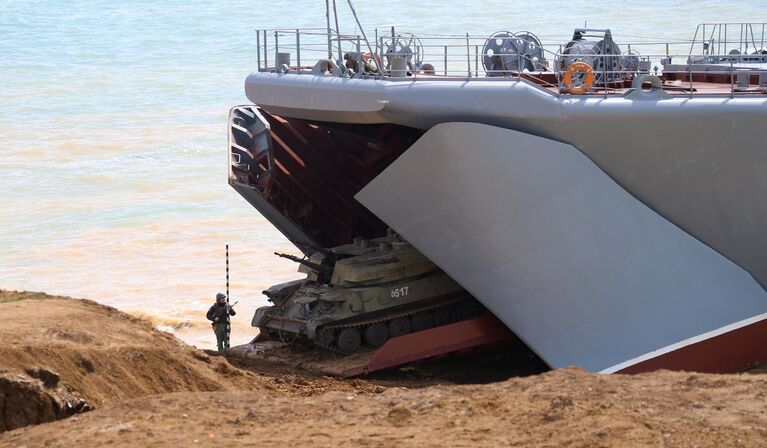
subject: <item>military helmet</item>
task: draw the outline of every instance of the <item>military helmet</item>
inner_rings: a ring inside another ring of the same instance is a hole
[[[219,291],[216,295],[216,300],[218,300],[226,298],[226,295],[224,293],[220,292]]]

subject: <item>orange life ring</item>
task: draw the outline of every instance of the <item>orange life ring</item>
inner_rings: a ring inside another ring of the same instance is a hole
[[[594,82],[594,75],[592,67],[587,62],[579,61],[569,65],[565,72],[563,79],[563,85],[569,93],[576,94],[582,94],[587,92]],[[574,81],[573,78],[576,73],[582,73],[584,77],[583,82],[578,85],[574,85]]]

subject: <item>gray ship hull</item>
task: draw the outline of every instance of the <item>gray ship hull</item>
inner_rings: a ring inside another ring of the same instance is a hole
[[[736,370],[767,358],[767,349],[757,341],[767,336],[767,202],[767,157],[763,151],[767,136],[767,100],[764,96],[670,95],[660,90],[631,90],[622,96],[557,95],[527,81],[504,79],[473,82],[462,80],[418,81],[351,79],[254,72],[245,83],[248,98],[273,115],[343,124],[389,123],[424,130],[428,132],[354,197],[368,209],[407,239],[481,301],[554,368],[574,364],[598,372],[631,372],[653,367],[717,371]]]
[[[481,301],[553,368],[575,365],[597,372],[612,373],[755,323],[767,326],[767,292],[744,270],[677,227],[629,194],[572,145],[501,128],[469,123],[451,123],[435,126],[355,197],[406,238]],[[702,346],[696,356],[708,363],[720,363],[740,346],[731,346],[717,352]],[[758,353],[746,362],[759,361]]]
[[[348,123],[393,123],[426,130],[440,123],[475,122],[520,131],[573,145],[632,195],[667,219],[745,269],[763,286],[767,285],[767,180],[767,99],[764,95],[739,97],[697,95],[693,97],[666,94],[661,91],[633,91],[623,96],[605,98],[597,96],[558,96],[525,80],[498,80],[468,82],[459,80],[420,81],[380,81],[265,73],[253,73],[246,80],[245,90],[249,99],[270,112],[290,117]]]

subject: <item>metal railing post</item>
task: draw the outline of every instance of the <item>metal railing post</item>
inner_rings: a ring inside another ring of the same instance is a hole
[[[266,70],[268,67],[268,59],[267,52],[268,54],[267,39],[267,30],[263,30],[263,34],[264,58],[264,69]]]
[[[742,23],[740,24],[739,43],[739,48],[738,48],[741,53],[743,52],[743,44],[744,28],[744,24]]]
[[[257,43],[256,47],[257,51],[257,71],[260,72],[261,70],[261,58],[260,51],[261,53],[260,36],[260,31],[256,30]]]
[[[380,38],[380,59],[382,67],[379,67],[379,73],[382,79],[384,76],[384,67],[383,59],[385,56],[384,44],[385,42],[385,37],[382,35]]]
[[[603,58],[603,84],[605,99],[607,99],[607,94],[608,96],[607,90],[608,86],[607,71],[607,58]]]
[[[717,25],[718,31],[717,50],[716,55],[721,55],[722,53],[722,48],[721,50],[722,44],[722,29],[721,25]]]
[[[467,59],[467,67],[468,77],[470,78],[472,77],[470,51],[469,33],[466,33],[466,39]]]
[[[692,98],[693,94],[693,86],[692,67],[692,62],[691,57],[688,63],[688,72],[690,88],[690,98]]]
[[[479,46],[477,45],[475,45],[475,75],[478,79],[479,75],[478,73],[479,57]]]
[[[562,72],[566,69],[565,65],[565,61],[563,53],[563,45],[560,44],[558,53],[556,54],[554,59],[555,71],[557,82],[557,93],[560,97],[563,89],[562,80]]]
[[[279,66],[278,68],[277,65],[279,62],[279,50],[278,35],[278,31],[275,31],[274,34],[275,54],[275,69],[279,70]]]
[[[300,39],[300,33],[299,29],[296,29],[296,50],[297,64],[298,74],[302,73],[301,64],[301,60]]]
[[[333,57],[332,44],[332,40],[330,20],[330,7],[329,0],[326,0],[325,3],[326,15],[326,21],[327,43],[327,51],[329,59]]]
[[[447,54],[448,50],[448,46],[446,44],[444,47],[444,75],[447,76],[448,74],[448,58]]]

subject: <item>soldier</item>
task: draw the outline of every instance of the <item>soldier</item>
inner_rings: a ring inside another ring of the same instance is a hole
[[[210,307],[206,315],[207,319],[211,321],[214,332],[216,336],[218,352],[223,353],[225,349],[229,348],[228,325],[229,327],[230,316],[236,315],[236,313],[232,307],[228,305],[225,294],[220,292],[216,296],[216,303]]]

